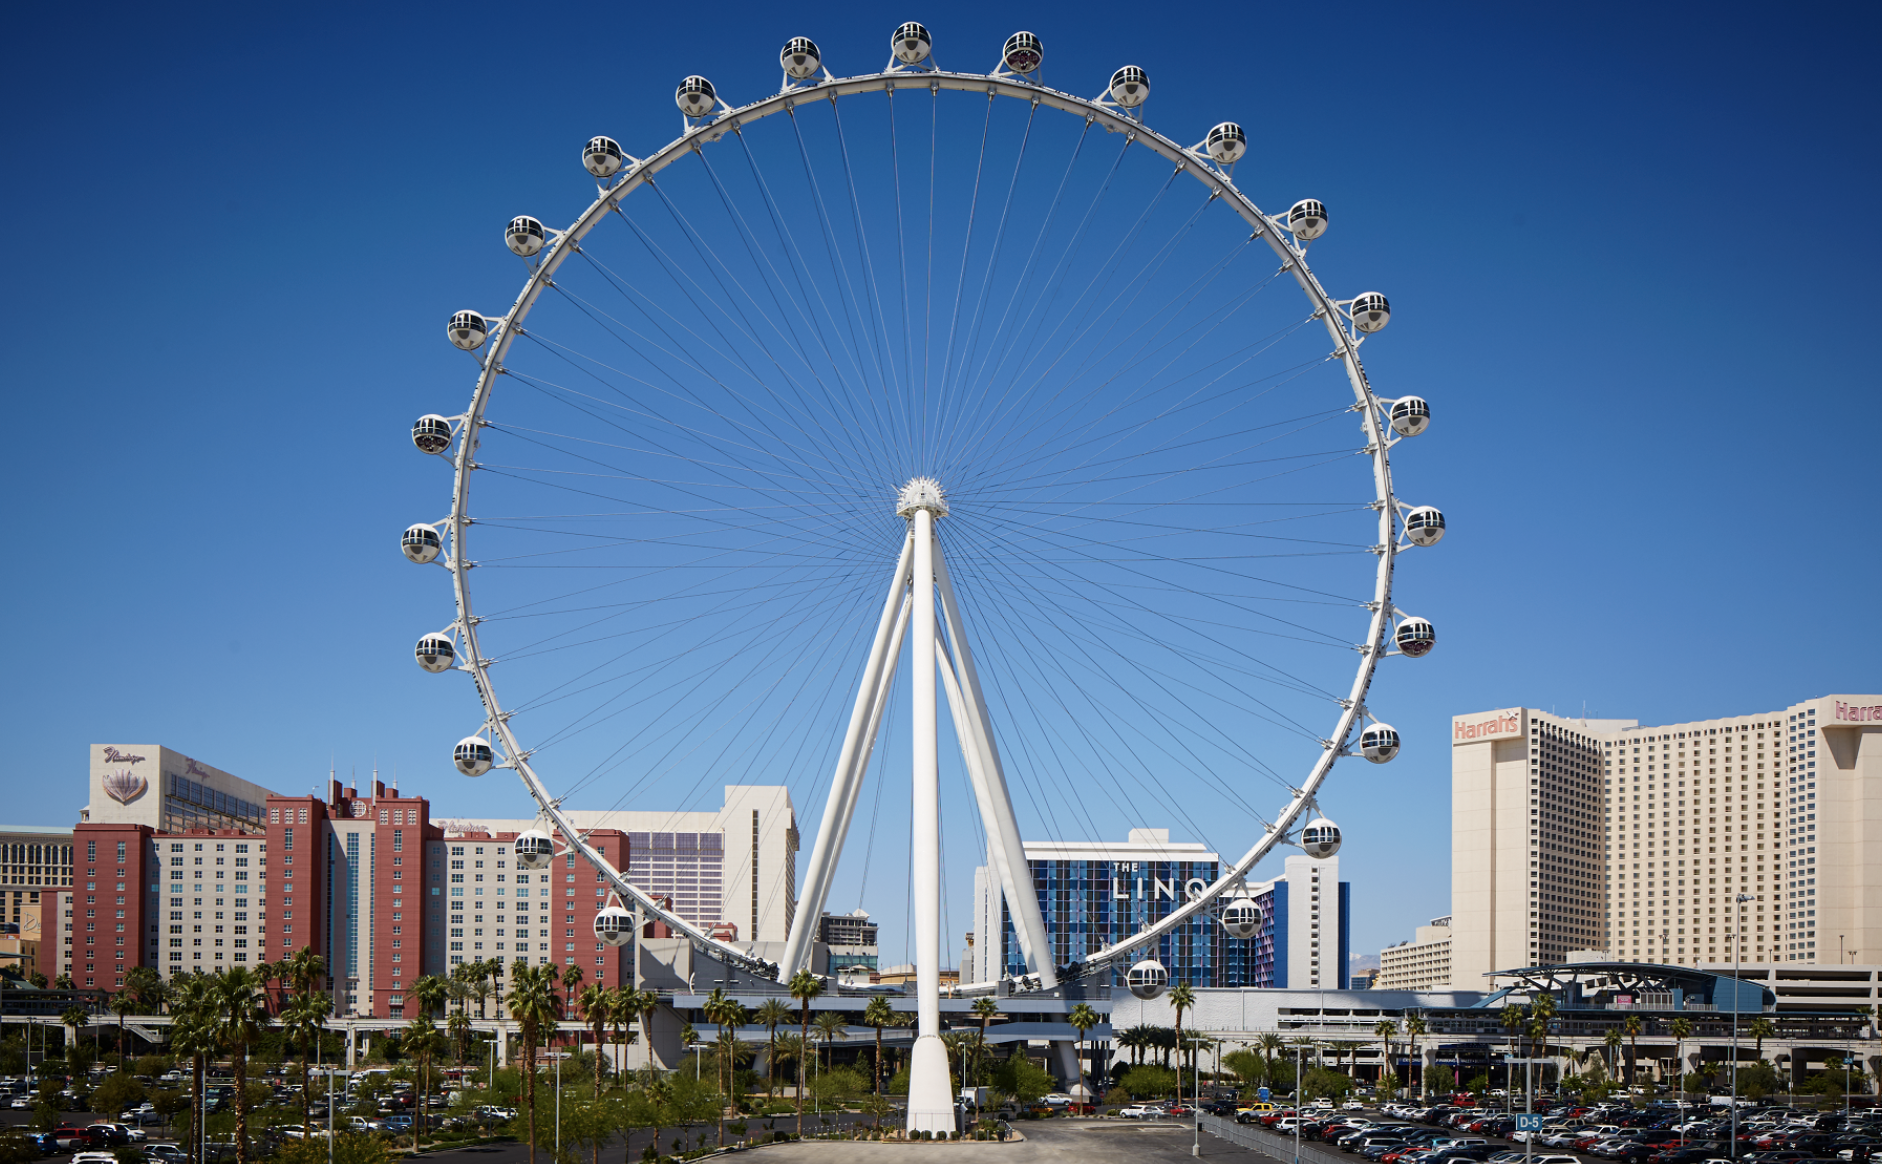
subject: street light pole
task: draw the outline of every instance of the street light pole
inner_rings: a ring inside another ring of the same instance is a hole
[[[1742,986],[1743,905],[1752,895],[1741,893],[1735,896],[1736,916],[1734,939],[1734,987],[1732,1001],[1732,1055],[1730,1095],[1731,1099],[1731,1139],[1728,1156],[1735,1161],[1737,1148],[1738,1112],[1738,1064],[1739,1059],[1738,1042],[1739,1014]]]
[[[1294,1164],[1300,1164],[1301,1152],[1301,1134],[1302,1110],[1302,1062],[1303,1048],[1297,1043],[1296,1052],[1295,1105],[1296,1109],[1294,1130],[1295,1134],[1294,1157]]]

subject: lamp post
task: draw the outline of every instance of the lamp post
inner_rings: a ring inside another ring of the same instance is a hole
[[[1732,1001],[1732,1057],[1730,1090],[1731,1104],[1731,1139],[1728,1154],[1735,1161],[1737,1148],[1738,1112],[1738,1092],[1737,1083],[1739,1054],[1738,1047],[1739,1014],[1742,984],[1743,904],[1753,898],[1749,894],[1741,893],[1735,896],[1736,916],[1734,935],[1734,985]]]
[[[1294,1164],[1300,1164],[1301,1154],[1301,1124],[1303,1119],[1302,1110],[1303,1087],[1302,1062],[1304,1047],[1296,1043],[1295,1105],[1294,1138]]]

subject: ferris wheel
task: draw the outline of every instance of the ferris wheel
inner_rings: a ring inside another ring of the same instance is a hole
[[[1331,857],[1342,837],[1318,803],[1339,759],[1392,760],[1401,743],[1365,702],[1380,659],[1429,653],[1435,629],[1393,605],[1396,555],[1443,538],[1442,512],[1397,498],[1390,451],[1431,422],[1424,398],[1375,394],[1359,352],[1391,319],[1385,295],[1329,293],[1306,260],[1331,218],[1312,197],[1271,215],[1254,200],[1277,183],[1251,134],[1230,120],[1170,137],[1148,123],[1150,77],[1126,65],[1092,98],[1047,85],[1040,37],[1014,33],[986,73],[941,69],[927,28],[903,24],[880,71],[836,77],[807,37],[783,44],[781,87],[737,106],[700,75],[679,83],[680,136],[640,158],[601,135],[579,152],[596,194],[563,230],[520,215],[503,232],[524,279],[507,310],[455,312],[447,338],[476,362],[469,406],[416,421],[414,445],[450,464],[449,508],[403,532],[405,556],[446,569],[456,612],[415,647],[422,668],[472,677],[483,716],[452,757],[466,777],[510,767],[534,799],[539,823],[515,842],[523,868],[579,853],[613,886],[595,937],[616,946],[632,938],[632,904],[726,962],[781,981],[804,969],[844,851],[906,848],[919,1021],[909,1105],[912,1129],[953,1119],[938,1016],[945,853],[985,863],[1005,899],[1025,969],[1007,988],[1044,991],[1097,970],[1118,970],[1142,998],[1167,985],[1158,945],[1200,917],[1245,940],[1263,923],[1249,875],[1278,845]],[[762,959],[634,887],[569,820],[565,802],[663,803],[718,782],[783,781],[823,807],[782,958]],[[1235,861],[1122,939],[1061,957],[1030,879],[1022,835],[1077,836],[1172,814]],[[907,775],[907,834],[879,819],[883,783]]]

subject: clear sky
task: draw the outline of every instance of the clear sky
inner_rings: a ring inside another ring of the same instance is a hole
[[[498,230],[518,211],[565,223],[591,194],[575,152],[598,131],[642,154],[673,136],[677,79],[704,72],[735,102],[771,91],[780,42],[807,33],[837,74],[880,68],[894,22],[925,20],[948,68],[985,69],[1017,26],[1046,38],[1048,83],[1095,94],[1116,65],[1141,64],[1156,85],[1147,120],[1187,142],[1231,116],[1247,126],[1253,147],[1237,178],[1277,208],[1306,195],[1328,202],[1331,289],[1387,291],[1395,321],[1365,354],[1380,392],[1415,383],[1437,418],[1404,459],[1407,496],[1443,505],[1452,531],[1440,548],[1405,559],[1399,602],[1438,624],[1437,653],[1384,667],[1370,703],[1404,733],[1406,753],[1390,767],[1343,774],[1325,805],[1346,829],[1355,952],[1371,952],[1449,908],[1448,716],[1516,704],[1653,722],[1774,708],[1811,695],[1882,690],[1867,623],[1878,578],[1872,283],[1877,263],[1875,10],[1870,6],[1334,6],[952,5],[944,13],[848,6],[451,6],[36,9],[15,14],[6,92],[4,205],[15,235],[5,287],[8,525],[6,702],[16,728],[5,818],[43,825],[76,819],[87,742],[162,743],[284,792],[376,764],[453,815],[523,815],[514,784],[455,778],[445,751],[475,713],[463,683],[427,681],[410,662],[412,637],[448,618],[393,548],[398,529],[444,510],[405,434],[413,417],[463,397],[463,363],[441,359],[443,316],[468,301],[498,303]],[[864,897],[891,925],[884,945],[900,943],[901,902]]]

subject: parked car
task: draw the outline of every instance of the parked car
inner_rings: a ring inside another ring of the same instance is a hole
[[[147,1133],[125,1122],[101,1122],[91,1125],[92,1127],[109,1129],[114,1135],[123,1137],[122,1143],[142,1143],[148,1139]]]
[[[188,1158],[177,1144],[165,1142],[147,1144],[143,1150],[147,1158],[159,1164],[180,1164]]]
[[[49,1134],[54,1138],[55,1146],[62,1151],[79,1151],[101,1148],[105,1146],[103,1139],[90,1129],[67,1125],[56,1128]]]
[[[1121,1109],[1118,1114],[1121,1118],[1147,1120],[1164,1118],[1166,1114],[1165,1110],[1159,1105],[1147,1104],[1134,1104]],[[1238,1121],[1243,1122],[1242,1115],[1237,1116]]]
[[[395,1114],[384,1120],[382,1126],[385,1131],[397,1134],[408,1134],[414,1126],[414,1120],[411,1115]]]

